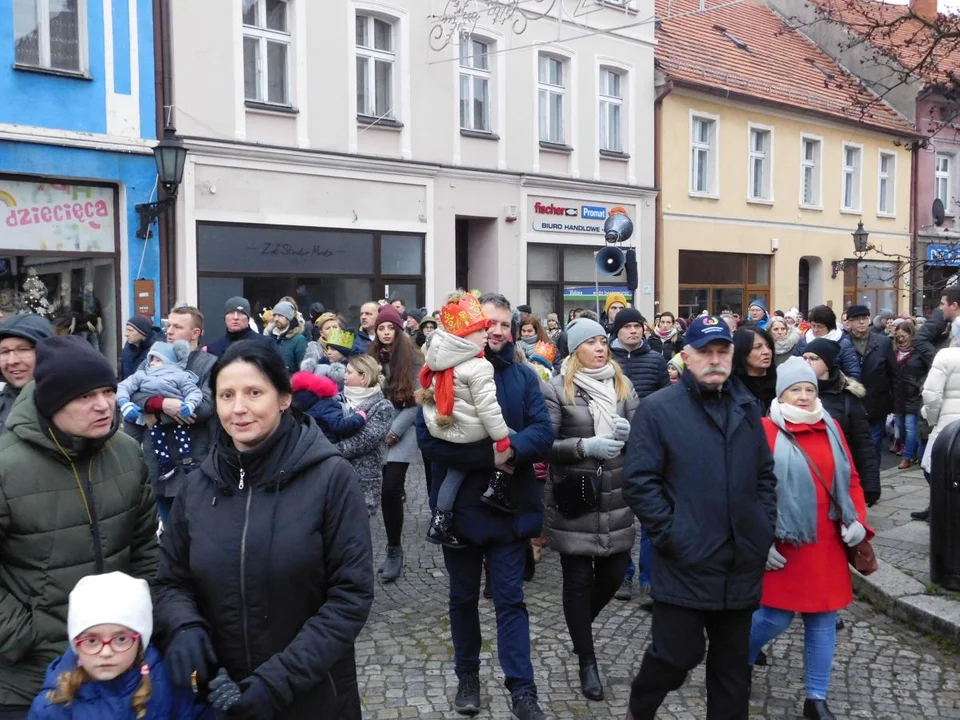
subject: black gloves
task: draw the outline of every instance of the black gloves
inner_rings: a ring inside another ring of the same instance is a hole
[[[242,691],[239,686],[235,682],[231,680],[225,668],[221,668],[214,679],[210,682],[208,700],[209,704],[216,710],[225,713],[241,698]]]
[[[244,680],[239,683],[242,693],[239,699],[230,709],[225,717],[237,720],[267,720],[274,717],[276,713],[269,690],[264,682],[258,676],[254,675]]]
[[[206,631],[199,627],[189,627],[177,633],[169,645],[164,659],[170,680],[176,686],[191,688],[195,682],[197,686],[205,684],[210,676],[211,669],[216,666],[217,660],[213,647]]]

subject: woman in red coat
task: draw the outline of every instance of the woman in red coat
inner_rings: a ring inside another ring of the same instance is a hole
[[[761,648],[789,628],[797,612],[802,614],[805,630],[805,677],[806,695],[802,716],[811,720],[834,720],[826,701],[836,640],[836,612],[852,603],[852,584],[845,550],[874,535],[866,526],[866,508],[859,479],[840,426],[824,411],[817,395],[817,378],[811,367],[802,358],[792,357],[778,368],[777,395],[771,406],[770,417],[762,420],[776,465],[778,506],[776,541],[769,551],[760,609],[753,616],[750,643],[750,657],[755,659]]]

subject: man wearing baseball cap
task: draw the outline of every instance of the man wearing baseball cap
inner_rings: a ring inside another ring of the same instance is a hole
[[[236,296],[227,300],[225,307],[225,317],[226,333],[203,349],[207,352],[217,357],[221,356],[232,343],[242,340],[258,340],[274,346],[270,339],[250,327],[251,307],[249,301],[245,297]]]
[[[759,403],[732,374],[733,342],[728,325],[717,316],[699,316],[687,330],[681,356],[686,366],[678,382],[645,398],[634,417],[627,447],[623,493],[652,541],[653,601],[652,639],[631,689],[628,719],[652,720],[669,691],[681,688],[689,672],[702,661],[709,638],[709,657],[706,668],[707,718],[747,717],[749,709],[749,638],[753,611],[759,604],[767,553],[774,541],[777,512],[775,465],[762,428]],[[681,441],[679,433],[696,439],[696,453]]]
[[[7,430],[0,438],[0,592],[0,717],[25,717],[32,699],[40,692],[47,666],[62,652],[66,630],[69,592],[84,575],[120,571],[141,579],[151,579],[157,570],[157,510],[138,442],[119,431],[119,417],[116,410],[116,377],[113,367],[90,344],[75,336],[45,338],[36,344],[35,380],[23,388],[8,418]]]
[[[855,305],[848,308],[847,315],[849,326],[849,335],[857,355],[861,371],[861,381],[866,389],[863,405],[869,419],[871,436],[875,446],[878,462],[882,459],[886,417],[893,411],[893,386],[897,373],[896,358],[891,341],[884,335],[871,332],[871,312],[867,306]]]
[[[0,394],[0,433],[4,429],[7,418],[22,388],[33,380],[36,360],[35,346],[39,341],[54,336],[54,329],[48,320],[36,314],[14,315],[0,323],[0,371],[6,384]]]

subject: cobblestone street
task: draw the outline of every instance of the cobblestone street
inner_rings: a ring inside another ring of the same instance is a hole
[[[447,612],[447,579],[440,550],[424,540],[428,517],[423,469],[412,465],[408,475],[404,550],[406,561],[403,575],[394,585],[379,585],[372,615],[356,646],[365,719],[411,718],[435,720],[460,717],[450,707],[456,690]],[[956,654],[859,602],[843,613],[847,628],[839,633],[830,703],[839,718],[907,719],[960,718],[960,683]],[[594,625],[601,671],[605,681],[606,701],[590,703],[579,694],[577,663],[571,652],[560,601],[561,574],[557,554],[547,551],[525,593],[530,615],[534,666],[542,704],[560,718],[624,718],[630,683],[648,641],[650,618],[635,602],[612,601]],[[803,627],[798,620],[790,631],[771,647],[769,667],[755,670],[751,716],[767,718],[799,718],[803,695]],[[508,698],[496,658],[495,623],[492,601],[481,599],[484,646],[481,675],[484,710],[479,717],[509,718]],[[696,720],[706,716],[702,666],[679,692],[670,695],[659,716],[667,720]],[[379,517],[374,522],[375,561],[378,567],[386,545]]]

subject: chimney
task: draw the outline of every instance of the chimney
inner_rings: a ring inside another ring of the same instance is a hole
[[[909,7],[912,12],[919,17],[931,22],[936,22],[938,15],[938,0],[909,0]]]

